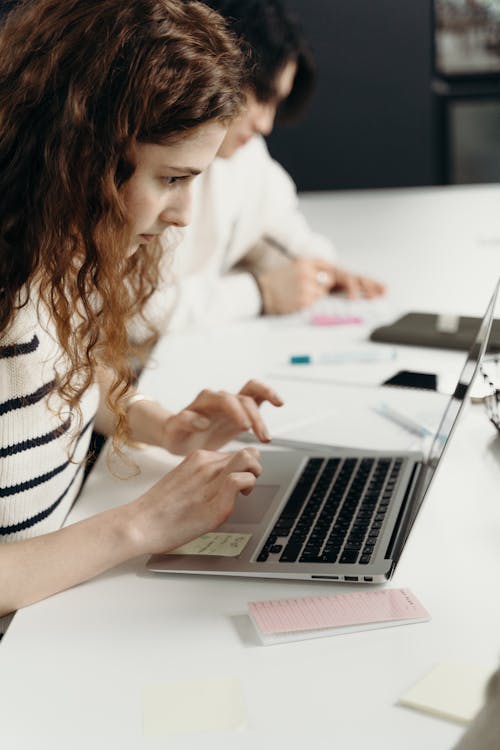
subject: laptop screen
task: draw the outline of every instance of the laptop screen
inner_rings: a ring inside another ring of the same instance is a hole
[[[490,301],[474,341],[467,356],[456,386],[447,404],[439,425],[435,434],[417,486],[412,507],[405,525],[405,530],[402,536],[402,544],[405,542],[424,499],[427,491],[455,427],[470,390],[471,385],[487,348],[499,291],[500,279],[496,284]]]

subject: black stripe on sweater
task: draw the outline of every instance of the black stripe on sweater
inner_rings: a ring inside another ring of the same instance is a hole
[[[39,347],[39,339],[35,333],[31,341],[21,344],[17,343],[9,345],[0,346],[0,359],[5,358],[10,358],[34,352]]]
[[[55,388],[55,379],[45,384],[35,391],[29,394],[23,396],[12,398],[0,404],[0,416],[11,411],[29,406],[39,402],[49,393]]]
[[[71,419],[69,418],[64,422],[53,430],[40,436],[33,438],[24,440],[13,445],[0,448],[0,458],[8,456],[47,444],[57,439],[62,435],[67,432],[71,424]]]
[[[0,487],[0,498],[12,496],[24,491],[32,489],[49,481],[67,468],[72,461],[72,457],[50,471],[21,483],[4,487]],[[75,445],[75,449],[82,437],[92,424],[94,418],[92,417],[82,430]]]
[[[63,492],[52,505],[33,516],[21,522],[8,526],[0,527],[0,536],[4,536],[24,530],[33,526],[45,519],[57,508],[69,491],[83,467],[80,465],[75,472],[69,484]]]

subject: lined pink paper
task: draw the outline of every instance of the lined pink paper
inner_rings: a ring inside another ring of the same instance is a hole
[[[255,602],[249,603],[250,612],[259,630],[265,634],[285,633],[328,628],[344,627],[374,623],[423,619],[429,619],[429,614],[409,589],[384,589],[375,591],[350,593],[327,596],[296,598]]]

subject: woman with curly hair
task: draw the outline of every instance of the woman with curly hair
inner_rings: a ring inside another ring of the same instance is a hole
[[[191,182],[211,162],[240,104],[241,56],[218,14],[197,2],[168,0],[26,0],[8,14],[0,34],[0,536],[0,616],[93,576],[133,556],[170,549],[218,526],[228,516],[239,491],[250,492],[261,467],[253,449],[231,454],[214,452],[240,431],[251,427],[262,441],[269,439],[257,407],[266,398],[278,406],[279,398],[265,386],[252,380],[237,395],[204,391],[185,409],[176,415],[134,393],[127,330],[128,321],[139,314],[158,282],[159,235],[185,225],[189,219]],[[117,449],[129,440],[155,444],[188,458],[136,501],[72,525],[60,528],[79,490],[92,425],[113,437]]]

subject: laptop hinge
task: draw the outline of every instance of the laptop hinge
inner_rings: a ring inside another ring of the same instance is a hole
[[[410,499],[413,495],[415,487],[419,477],[420,471],[422,468],[422,463],[416,463],[413,468],[410,480],[407,485],[406,491],[400,507],[396,522],[385,555],[385,559],[397,559],[401,551],[402,545],[398,544],[399,540],[407,538],[404,533],[406,525],[403,520],[406,513],[410,510],[411,506]],[[393,551],[397,548],[396,553]]]

